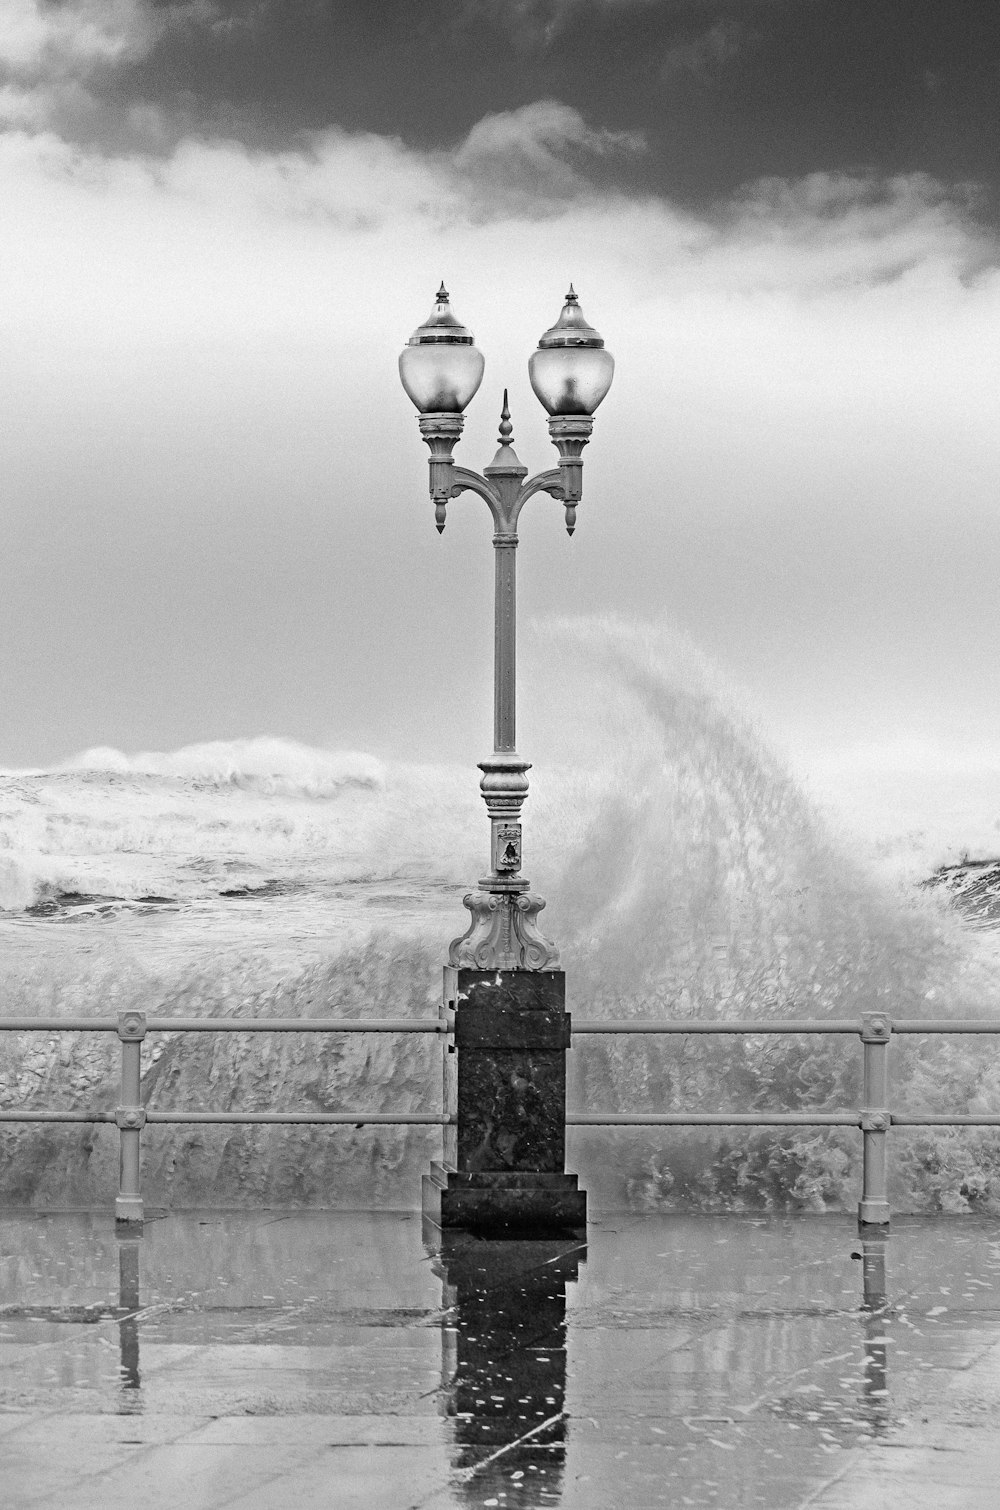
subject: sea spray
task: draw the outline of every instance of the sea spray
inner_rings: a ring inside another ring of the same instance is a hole
[[[816,811],[692,647],[665,632],[606,621],[552,626],[551,638],[564,643],[614,691],[607,717],[634,753],[625,781],[609,790],[574,861],[553,893],[554,906],[573,919],[573,1003],[580,1016],[855,1018],[875,1007],[901,1016],[996,1015],[995,950],[978,951],[941,909],[889,888],[828,834]],[[841,1038],[637,1038],[581,1039],[571,1059],[573,1100],[587,1110],[721,1111],[850,1109],[860,1105],[861,1045]],[[856,1132],[794,1130],[577,1134],[577,1163],[588,1170],[619,1166],[630,1204],[798,1204],[818,1209],[852,1203],[858,1194],[860,1139]],[[910,1208],[938,1202],[949,1178],[954,1205],[983,1201],[1000,1140],[986,1129],[957,1146],[953,1134],[899,1138],[894,1196]],[[937,1042],[950,1066],[950,1110],[1000,1109],[1000,1075],[970,1040],[964,1049]],[[896,1107],[913,1106],[933,1085],[935,1044],[898,1040],[893,1051]],[[943,1163],[939,1145],[948,1145],[946,1180],[927,1177]]]
[[[526,822],[527,873],[549,902],[544,924],[562,947],[574,1017],[854,1017],[873,1007],[908,1016],[995,1014],[998,999],[987,944],[969,937],[936,899],[892,890],[836,840],[700,655],[668,630],[578,619],[540,627],[530,644],[523,750],[535,763]],[[22,858],[38,875],[57,862],[76,881],[93,878],[95,862],[121,891],[138,839],[147,870],[181,904],[170,930],[199,918],[204,930],[199,957],[112,954],[125,925],[114,918],[91,964],[8,973],[4,1011],[108,1012],[131,1005],[162,1015],[424,1015],[434,1010],[447,935],[399,928],[315,957],[307,927],[298,960],[276,968],[266,920],[252,949],[212,949],[223,891],[240,879],[301,884],[302,920],[325,905],[321,879],[355,874],[450,879],[455,885],[453,933],[464,928],[458,890],[481,869],[486,825],[471,773],[449,768],[356,765],[363,778],[305,791],[302,754],[285,760],[274,747],[247,772],[225,752],[144,761],[17,779],[34,816],[8,806],[35,844]],[[151,1203],[412,1205],[438,1135],[414,1128],[188,1128],[154,1125],[144,1136],[144,1190]],[[441,1043],[420,1037],[150,1036],[143,1095],[154,1108],[432,1110],[439,1105]],[[858,1194],[858,1132],[805,1130],[574,1132],[569,1157],[597,1204],[851,1206]],[[854,1039],[628,1039],[581,1038],[570,1054],[571,1106],[591,1110],[831,1109],[859,1105],[861,1048]],[[107,1204],[116,1179],[113,1130],[25,1128],[4,1130],[4,1197],[42,1205]],[[892,1199],[897,1210],[1000,1205],[995,1133],[893,1133]],[[116,1100],[117,1040],[64,1036],[10,1042],[0,1078],[4,1105],[112,1106]],[[892,1045],[894,1105],[929,1110],[1000,1109],[1000,1077],[974,1042],[909,1040]]]
[[[358,1126],[325,1128],[152,1125],[144,1136],[143,1191],[150,1206],[243,1205],[395,1206],[412,1204],[414,1171],[437,1153],[434,1130],[363,1126],[363,1111],[436,1110],[440,1104],[440,1043],[423,1035],[174,1034],[150,1033],[144,1047],[143,1100],[150,1108],[207,1111],[338,1111],[361,1108]],[[70,1016],[87,1004],[95,1014],[137,1008],[150,1015],[196,1017],[428,1016],[433,1010],[434,964],[424,944],[378,935],[323,965],[311,965],[278,982],[270,980],[264,960],[159,979],[140,969],[95,972],[49,990],[41,980],[22,995],[21,1008]],[[109,1128],[18,1125],[2,1129],[4,1157],[0,1186],[5,1201],[47,1208],[106,1205],[117,1181],[117,1139]],[[114,1106],[118,1098],[119,1044],[114,1034],[11,1034],[3,1051],[0,1100],[5,1108],[42,1106],[67,1110]]]

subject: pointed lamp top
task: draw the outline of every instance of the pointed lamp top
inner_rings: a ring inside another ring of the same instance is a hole
[[[458,321],[451,308],[449,295],[442,281],[432,310],[426,321],[413,332],[399,358],[400,377],[405,390],[420,413],[462,413],[480,386],[485,365],[482,355],[475,346],[472,332]]]
[[[571,283],[558,321],[539,340],[539,349],[578,347],[603,348],[604,344],[603,338],[587,321],[580,306],[578,297]]]
[[[468,345],[474,345],[474,335],[459,322],[451,308],[449,294],[442,281],[436,296],[435,303],[431,312],[424,324],[417,328],[406,343],[410,346],[433,344]]]

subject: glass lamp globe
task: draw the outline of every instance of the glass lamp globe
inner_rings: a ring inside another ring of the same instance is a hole
[[[420,413],[462,413],[480,386],[485,366],[482,353],[475,347],[473,334],[459,323],[451,309],[448,293],[442,283],[433,309],[426,322],[413,333],[399,357],[400,376],[404,389]]]
[[[551,416],[572,415],[592,415],[610,389],[614,371],[614,358],[604,347],[604,340],[585,318],[572,284],[558,321],[540,339],[538,347],[529,360],[529,376],[534,393]]]

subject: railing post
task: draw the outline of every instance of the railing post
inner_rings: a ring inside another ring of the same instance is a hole
[[[882,1012],[863,1013],[861,1035],[864,1057],[864,1089],[860,1123],[863,1135],[863,1176],[862,1195],[858,1209],[858,1225],[888,1225],[890,1218],[887,1190],[887,1138],[892,1118],[888,1106],[888,1052],[892,1029],[891,1017]]]
[[[120,1133],[120,1164],[119,1187],[115,1208],[116,1224],[142,1225],[144,1215],[140,1181],[140,1137],[147,1116],[140,1100],[141,1082],[141,1045],[146,1033],[146,1014],[136,1011],[125,1011],[118,1014],[118,1034],[122,1048],[121,1085],[121,1104],[115,1108],[115,1119]]]

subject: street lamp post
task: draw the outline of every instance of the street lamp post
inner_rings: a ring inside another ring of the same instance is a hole
[[[445,1160],[425,1183],[425,1210],[440,1225],[491,1227],[582,1224],[586,1197],[563,1171],[565,1139],[565,1051],[570,1031],[557,948],[538,928],[538,915],[545,904],[522,875],[521,808],[527,796],[529,766],[516,749],[516,555],[520,511],[533,495],[546,492],[564,505],[567,532],[573,535],[582,488],[582,452],[592,433],[594,413],[610,388],[615,365],[600,336],[587,322],[571,285],[557,323],[543,335],[529,362],[530,383],[549,416],[549,434],[559,453],[559,465],[529,478],[515,451],[505,389],[496,456],[482,474],[455,465],[452,453],[464,427],[464,411],[481,384],[485,362],[469,330],[458,322],[442,284],[430,316],[405,345],[399,363],[402,384],[418,410],[419,431],[429,448],[429,484],[438,532],[445,530],[447,503],[466,490],[485,500],[494,521],[495,585],[494,750],[482,763],[481,789],[491,823],[490,871],[463,900],[472,917],[465,933],[450,944],[443,1010],[454,1010],[457,1068],[446,1066],[446,1103],[457,1115],[457,1127],[446,1132]]]

